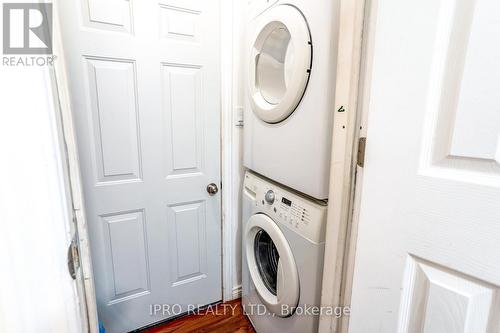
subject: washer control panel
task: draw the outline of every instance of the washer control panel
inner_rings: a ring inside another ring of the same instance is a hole
[[[245,173],[244,190],[246,195],[252,197],[254,210],[264,212],[275,221],[280,223],[300,234],[311,241],[317,243],[324,242],[326,227],[326,215],[327,207],[322,203],[314,201],[262,178],[250,172]]]

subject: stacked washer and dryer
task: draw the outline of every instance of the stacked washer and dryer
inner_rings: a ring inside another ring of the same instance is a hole
[[[245,312],[258,332],[317,332],[320,316],[311,314],[320,304],[326,222],[326,203],[328,198],[331,144],[333,121],[339,2],[335,0],[253,0],[247,38],[248,88],[244,116],[244,164],[247,169],[243,183],[242,270],[242,302]]]

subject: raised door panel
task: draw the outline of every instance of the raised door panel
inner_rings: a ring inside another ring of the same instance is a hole
[[[88,27],[103,30],[128,33],[133,33],[133,17],[131,0],[82,0],[82,9],[84,16],[84,25]]]
[[[107,276],[100,274],[97,276],[102,279],[107,278],[107,282],[112,287],[106,289],[113,292],[108,295],[107,304],[111,305],[134,297],[138,297],[149,293],[150,287],[150,282],[148,263],[146,228],[144,211],[139,211],[120,213],[101,216],[106,257],[105,259]]]
[[[195,5],[184,2],[178,4],[164,3],[160,3],[160,37],[163,38],[192,42],[200,42],[201,17],[200,15],[202,12]]]
[[[140,146],[140,136],[136,90],[135,62],[127,60],[85,57],[85,63],[87,67],[89,100],[89,107],[91,111],[92,137],[95,148],[93,156],[97,183],[132,181],[138,181],[142,178]]]
[[[467,51],[463,53],[464,63],[459,96],[457,100],[457,107],[455,123],[451,145],[451,155],[488,160],[494,160],[500,164],[500,94],[497,84],[489,84],[493,82],[500,82],[500,68],[498,64],[500,57],[500,49],[492,45],[492,41],[496,40],[500,34],[500,21],[498,17],[500,10],[500,2],[493,0],[476,1],[475,9],[470,14],[473,18],[470,24],[470,31],[467,46]]]
[[[488,332],[497,332],[500,324],[500,287],[478,280],[442,266],[409,256],[407,264],[405,279],[400,322],[400,331],[412,333],[429,332],[465,333]]]
[[[167,214],[169,228],[170,240],[171,280],[174,287],[190,283],[207,277],[207,257],[206,210],[204,202],[193,202],[173,205],[169,206]]]
[[[201,100],[202,100],[202,68],[198,66],[174,64],[162,64],[162,77],[163,115],[165,120],[166,136],[166,148],[165,155],[167,177],[198,175],[203,172],[204,154],[203,138],[205,134]]]
[[[458,180],[466,178],[475,183],[500,185],[500,95],[494,82],[500,82],[500,69],[497,62],[500,57],[500,49],[492,42],[500,33],[500,22],[496,16],[500,9],[500,2],[493,0],[479,0],[475,1],[456,0],[442,2],[438,19],[437,39],[435,43],[428,102],[424,143],[423,167],[426,174]]]

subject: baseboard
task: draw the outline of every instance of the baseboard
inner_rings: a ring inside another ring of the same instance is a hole
[[[235,299],[241,298],[242,292],[242,286],[240,285],[233,287],[232,293],[232,297],[233,301]]]

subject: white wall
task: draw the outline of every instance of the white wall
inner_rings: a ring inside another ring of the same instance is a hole
[[[247,69],[247,64],[245,58],[248,45],[246,45],[247,23],[259,8],[267,7],[267,0],[239,0],[233,2],[233,63],[232,68],[233,74],[232,109],[233,110],[232,119],[233,128],[231,141],[233,146],[232,170],[233,174],[232,193],[235,202],[233,206],[235,213],[232,226],[233,252],[232,264],[233,268],[233,288],[234,292],[241,293],[241,249],[242,225],[241,206],[242,198],[243,180],[245,169],[243,165],[243,133],[244,127],[236,127],[235,125],[242,116],[246,96],[245,91],[246,87],[245,72]],[[233,295],[239,297],[240,294]]]
[[[0,65],[0,212],[0,313],[0,332],[12,333],[76,332],[80,332],[80,321],[75,284],[67,273],[66,258],[67,249],[70,242],[69,215],[56,124],[56,115],[53,104],[50,77],[47,67],[8,67]]]
[[[243,172],[243,128],[235,126],[240,116],[238,114],[242,112],[243,108],[243,104],[244,92],[242,78],[242,51],[243,35],[245,30],[244,19],[245,15],[244,11],[246,7],[242,4],[242,0],[235,10],[234,39],[234,46],[233,55],[234,59],[233,72],[233,143],[234,154],[233,169],[234,177],[232,187],[234,191],[233,196],[237,198],[235,207],[236,209],[237,223],[234,224],[233,230],[235,251],[233,281],[234,286],[240,290],[241,286],[241,210]]]
[[[222,88],[223,112],[223,162],[223,185],[225,189],[223,193],[224,221],[223,245],[224,249],[224,274],[225,278],[224,293],[224,300],[226,301],[240,297],[241,287],[241,195],[243,174],[242,153],[243,129],[237,125],[243,102],[242,67],[241,55],[242,39],[245,27],[245,18],[246,0],[222,0],[221,4],[222,16],[222,74],[224,83]]]

